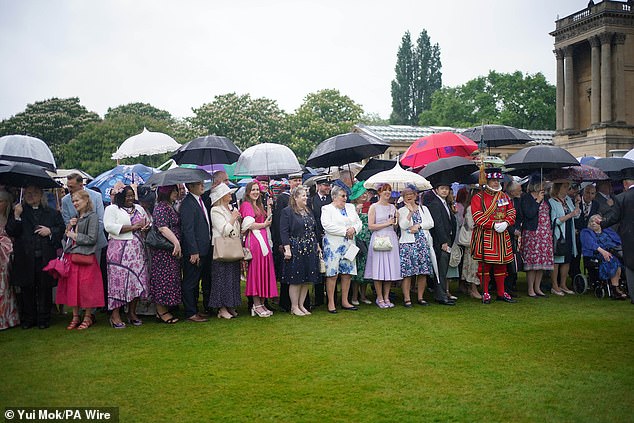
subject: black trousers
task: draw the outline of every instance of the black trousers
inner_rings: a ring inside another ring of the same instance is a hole
[[[48,274],[40,270],[36,270],[34,283],[29,286],[21,287],[20,303],[21,317],[22,324],[27,324],[32,325],[49,324],[51,319],[52,297],[52,293],[53,281]],[[42,269],[44,265],[41,258],[35,258],[35,269]]]
[[[436,282],[434,286],[434,295],[436,300],[443,301],[447,300],[447,278],[446,278],[449,266],[450,253],[441,250],[437,250],[436,255],[438,267],[438,280],[441,282]]]
[[[184,307],[185,317],[189,318],[198,312],[197,305],[200,292],[199,286],[202,285],[203,297],[203,309],[207,308],[209,302],[211,286],[211,254],[204,256],[200,256],[200,265],[191,264],[188,258],[183,259],[182,301]]]

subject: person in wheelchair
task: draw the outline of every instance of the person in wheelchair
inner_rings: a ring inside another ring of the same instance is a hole
[[[588,227],[583,229],[580,235],[582,247],[582,253],[584,257],[584,262],[593,258],[599,258],[598,274],[600,279],[605,280],[609,280],[613,288],[612,292],[614,299],[624,299],[628,296],[619,288],[619,282],[621,274],[622,258],[616,257],[619,255],[618,251],[622,251],[621,240],[618,234],[609,228],[601,229],[601,222],[602,218],[598,213],[590,217],[588,221]]]

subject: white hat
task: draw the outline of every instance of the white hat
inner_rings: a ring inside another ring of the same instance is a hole
[[[230,193],[234,193],[237,189],[232,189],[228,187],[225,183],[220,183],[220,184],[213,188],[210,193],[210,201],[213,206],[215,203],[226,195]]]

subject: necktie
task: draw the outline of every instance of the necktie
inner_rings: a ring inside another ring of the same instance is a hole
[[[206,209],[203,202],[201,197],[199,197],[199,203],[200,205],[206,220],[209,226],[209,218],[207,214]]]

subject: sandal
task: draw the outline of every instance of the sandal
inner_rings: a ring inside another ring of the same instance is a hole
[[[82,330],[87,329],[96,323],[96,318],[94,314],[86,314],[83,320],[77,329]]]
[[[403,306],[407,308],[411,308],[412,306],[412,301],[410,300],[406,301],[404,301]]]
[[[180,320],[172,315],[172,317],[168,319],[163,319],[163,315],[164,316],[171,313],[168,311],[164,312],[166,313],[156,313],[156,318],[163,323],[170,324],[174,324],[178,322]]]
[[[68,330],[72,330],[78,327],[80,323],[80,320],[79,315],[73,315],[73,317],[66,329]]]
[[[417,303],[422,306],[429,306],[429,303],[426,301],[422,299],[418,299],[420,300],[417,300]]]

